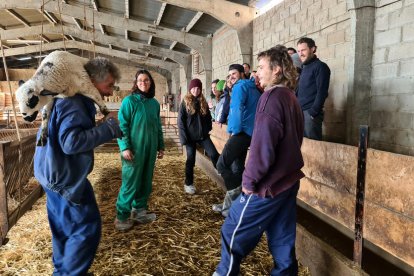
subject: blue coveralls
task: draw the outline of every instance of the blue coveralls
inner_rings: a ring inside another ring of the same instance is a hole
[[[92,187],[86,176],[93,170],[94,155],[93,151],[95,147],[116,137],[115,129],[119,128],[115,120],[108,120],[95,128],[95,115],[96,111],[93,101],[81,95],[77,95],[73,97],[56,100],[50,116],[48,127],[48,138],[46,146],[36,148],[34,160],[34,168],[35,176],[45,190],[47,197],[47,213],[52,234],[54,275],[85,275],[92,263],[99,243],[101,232],[101,222],[100,215]]]

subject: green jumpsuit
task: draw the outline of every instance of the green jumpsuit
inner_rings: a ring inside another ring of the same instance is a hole
[[[164,143],[160,115],[160,106],[157,100],[153,98],[147,98],[135,93],[126,97],[122,102],[118,115],[123,136],[118,142],[121,152],[127,149],[131,150],[134,155],[133,161],[128,161],[123,158],[121,153],[122,165],[122,183],[116,205],[118,219],[125,220],[129,217],[132,209],[147,209],[149,196],[152,190],[152,181],[154,168],[158,150],[164,150]]]

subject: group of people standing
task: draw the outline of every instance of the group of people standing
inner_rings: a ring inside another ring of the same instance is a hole
[[[191,194],[195,193],[192,173],[195,161],[195,144],[199,144],[204,148],[218,172],[223,178],[226,188],[226,192],[223,203],[213,205],[213,210],[227,217],[221,229],[221,260],[213,275],[239,275],[241,261],[251,252],[260,240],[261,236],[266,233],[270,250],[273,256],[275,265],[271,275],[297,275],[298,269],[295,253],[296,223],[296,198],[299,188],[299,181],[304,175],[301,169],[304,164],[300,148],[304,137],[318,140],[322,139],[323,106],[328,94],[330,71],[328,66],[316,57],[316,45],[312,39],[305,37],[298,41],[298,53],[294,48],[290,54],[286,47],[279,45],[258,54],[258,71],[250,78],[250,65],[231,64],[227,78],[230,102],[229,107],[227,132],[231,135],[219,156],[209,136],[214,118],[221,125],[223,120],[199,108],[190,109],[185,98],[180,108],[179,117],[180,142],[186,146],[187,154],[185,191]],[[220,101],[225,93],[220,93],[223,82],[213,80],[212,87],[217,104],[212,114],[221,114],[225,99],[221,106]],[[193,93],[194,82],[198,84],[198,90],[202,88],[200,79],[193,79],[190,84],[188,97],[202,106],[207,106],[206,98],[198,93]],[[250,146],[249,157],[245,167],[246,155]],[[194,133],[203,134],[195,137]]]
[[[258,71],[250,73],[250,65],[230,64],[228,78],[214,83],[217,91],[224,91],[215,95],[217,103],[213,113],[202,92],[202,82],[198,79],[191,80],[187,94],[180,105],[178,120],[180,140],[186,150],[187,157],[185,171],[184,191],[191,195],[195,193],[194,172],[196,149],[197,143],[203,147],[217,171],[222,176],[227,190],[222,203],[213,205],[213,210],[227,217],[221,229],[221,260],[213,275],[239,275],[241,260],[252,251],[265,232],[268,238],[269,247],[275,264],[271,275],[297,275],[297,264],[295,254],[296,198],[302,173],[303,161],[300,149],[304,135],[316,133],[321,139],[321,126],[323,118],[323,104],[326,98],[329,84],[329,68],[315,56],[316,46],[311,38],[303,38],[298,41],[298,54],[303,65],[300,78],[286,47],[279,45],[258,54]],[[160,104],[154,99],[155,83],[150,73],[143,69],[136,73],[131,94],[124,99],[116,119],[112,113],[96,127],[95,122],[95,109],[92,100],[81,95],[56,100],[50,116],[47,146],[36,148],[34,163],[35,176],[43,187],[47,196],[47,212],[52,235],[54,275],[85,275],[92,263],[100,240],[101,220],[93,189],[86,176],[93,170],[93,148],[117,137],[122,163],[122,182],[116,204],[115,228],[122,231],[132,228],[135,222],[148,223],[156,220],[156,214],[148,212],[148,201],[152,188],[152,179],[156,159],[164,156],[164,146],[160,115]],[[94,58],[85,67],[91,80],[103,97],[112,95],[114,84],[120,77],[119,71],[114,64],[104,58]],[[219,124],[227,123],[227,130],[230,136],[221,153],[217,151],[209,136],[213,122]],[[249,157],[246,164],[246,156],[250,146]]]

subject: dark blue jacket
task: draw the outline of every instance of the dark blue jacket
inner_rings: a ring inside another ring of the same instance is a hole
[[[119,128],[117,124],[114,120],[108,120],[98,126],[95,126],[95,117],[96,109],[92,100],[79,94],[72,97],[61,99],[56,99],[50,117],[48,125],[48,138],[46,146],[36,148],[34,159],[34,175],[43,187],[59,193],[63,197],[75,204],[82,204],[81,200],[87,182],[88,184],[87,175],[93,170],[94,156],[93,149],[99,145],[111,140],[116,137],[114,129]],[[39,129],[38,138],[40,133]]]
[[[252,136],[254,124],[256,109],[257,104],[260,97],[260,94],[256,87],[254,82],[246,79],[240,79],[233,85],[231,98],[230,105],[230,110],[228,120],[228,126],[227,130],[230,134],[235,135],[243,132],[251,136]]]
[[[302,71],[300,75],[297,92],[298,99],[303,111],[308,110],[309,114],[313,117],[317,116],[319,114],[323,111],[323,107],[326,97],[327,99],[330,77],[330,69],[326,64],[315,57],[307,63],[303,65]]]

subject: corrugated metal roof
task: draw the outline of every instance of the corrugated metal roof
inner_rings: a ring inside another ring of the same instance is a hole
[[[40,8],[32,9],[24,9],[18,8],[8,11],[0,9],[0,29],[12,30],[25,28],[25,22],[30,26],[48,25],[55,20],[57,28],[62,24],[67,28],[75,30],[85,29],[90,32],[93,41],[93,27],[96,33],[113,37],[124,43],[110,46],[121,51],[129,51],[124,46],[126,40],[147,44],[149,40],[152,47],[157,47],[181,53],[190,54],[191,48],[179,42],[174,41],[175,37],[162,36],[162,38],[155,35],[150,39],[150,33],[145,31],[156,25],[159,18],[159,28],[182,32],[186,31],[193,35],[204,37],[214,34],[216,30],[222,27],[223,23],[208,14],[198,14],[196,10],[192,10],[165,3],[161,1],[147,0],[59,0],[69,5],[84,8],[85,13],[90,15],[92,10],[96,10],[105,14],[109,14],[124,18],[128,18],[134,22],[148,24],[149,27],[135,30],[129,30],[127,39],[121,23],[104,25],[98,24],[98,17],[84,21],[84,15],[77,19],[71,16],[70,7],[66,6],[62,16],[55,10],[42,14],[40,9],[42,1],[38,0]],[[19,38],[29,41],[16,41],[14,45],[4,42],[5,46],[14,48],[25,47],[40,40],[40,32],[13,38],[15,41]],[[62,41],[62,34],[57,33],[56,29],[51,33],[44,32],[44,43]],[[12,58],[8,58],[12,65],[18,67],[30,64],[29,59],[19,62]],[[91,43],[88,39],[76,37],[77,32],[72,31],[71,36],[64,33],[66,38]],[[232,2],[244,5],[248,4],[250,0],[233,0]],[[109,47],[109,43],[105,45],[102,41],[94,43],[98,46]],[[147,54],[133,51],[131,53],[139,55]],[[198,20],[193,24],[195,15]],[[126,1],[129,5],[127,11]],[[162,6],[165,8],[162,13]],[[188,29],[190,23],[191,29]],[[154,54],[153,50],[150,55]]]
[[[188,24],[195,15],[197,13],[194,11],[188,10],[175,6],[171,5],[167,5],[164,12],[160,25],[161,26],[169,27],[178,30],[180,30],[188,25]]]

